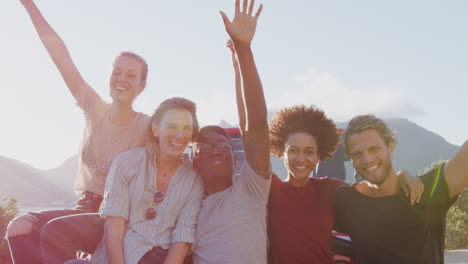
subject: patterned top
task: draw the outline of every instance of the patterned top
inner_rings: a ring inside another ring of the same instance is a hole
[[[204,192],[202,181],[197,175],[188,159],[184,158],[174,174],[165,195],[165,200],[159,205],[153,206],[153,195],[157,192],[156,177],[157,168],[155,160],[149,158],[149,148],[138,148],[122,153],[115,158],[109,172],[104,199],[100,212],[102,217],[122,217],[128,222],[123,241],[125,264],[137,264],[141,257],[154,247],[161,247],[167,250],[172,243],[179,242],[194,243],[195,227]],[[91,261],[93,263],[108,263],[104,238],[93,255]],[[144,217],[146,210],[151,207],[155,208],[157,212],[156,218],[148,220]]]
[[[150,117],[142,113],[138,113],[130,125],[126,126],[118,126],[111,123],[108,116],[111,105],[104,102],[94,90],[90,89],[81,93],[78,97],[78,104],[84,112],[86,122],[86,126],[84,130],[80,153],[78,172],[75,181],[75,189],[77,192],[90,191],[103,196],[106,178],[112,161],[118,154],[133,148],[145,147],[149,133]]]

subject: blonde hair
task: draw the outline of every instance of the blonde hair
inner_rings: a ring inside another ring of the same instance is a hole
[[[142,57],[135,53],[130,51],[121,51],[115,58],[113,64],[120,58],[123,57],[128,57],[136,59],[142,66],[141,79],[142,82],[146,83],[148,72],[148,65],[147,63]]]
[[[159,125],[165,113],[172,109],[179,109],[188,111],[191,114],[193,122],[192,136],[191,141],[197,136],[199,129],[199,124],[196,112],[196,105],[193,101],[180,97],[173,97],[168,99],[167,99],[160,104],[151,117],[151,122],[149,128],[149,134],[150,136],[147,142],[147,146],[149,147],[149,154],[153,160],[156,156],[156,152],[159,147],[159,139],[153,135],[152,126],[151,124]]]
[[[392,143],[396,144],[397,142],[396,136],[394,131],[390,129],[388,125],[381,119],[378,118],[373,115],[369,114],[370,115],[360,115],[355,117],[351,119],[344,133],[344,145],[345,151],[349,156],[348,141],[350,136],[354,134],[358,134],[366,130],[372,129],[376,130],[384,141],[387,146],[388,146]]]

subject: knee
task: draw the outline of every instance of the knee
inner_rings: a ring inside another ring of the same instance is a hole
[[[61,218],[57,218],[48,222],[43,228],[40,235],[40,239],[41,243],[45,243],[44,244],[53,242],[56,243],[61,243],[63,242],[63,238],[66,237],[67,231],[71,231],[66,229],[68,228],[68,227],[66,219]]]
[[[18,217],[11,221],[7,227],[6,233],[6,237],[8,238],[20,235],[24,235],[32,233],[36,221],[34,217],[34,216],[26,214],[27,215],[22,215]]]
[[[40,235],[41,242],[45,242],[49,240],[49,238],[54,237],[56,237],[56,234],[61,232],[57,229],[60,227],[55,220],[51,220],[53,221],[48,222],[43,228]]]

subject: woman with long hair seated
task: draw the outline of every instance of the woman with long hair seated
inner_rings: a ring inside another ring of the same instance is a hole
[[[186,256],[191,246],[194,242],[194,231],[204,192],[203,185],[192,166],[191,162],[183,152],[199,128],[194,103],[182,98],[172,98],[163,102],[153,114],[151,124],[151,131],[153,138],[147,147],[134,149],[120,154],[115,158],[110,169],[106,185],[103,203],[100,210],[100,215],[105,222],[104,235],[101,242],[91,258],[90,263],[117,263],[136,264],[183,263]],[[78,216],[80,217],[99,217],[98,213]],[[84,260],[73,260],[66,263],[89,263]],[[95,240],[99,241],[101,237],[96,236]],[[61,246],[52,244],[52,248]]]

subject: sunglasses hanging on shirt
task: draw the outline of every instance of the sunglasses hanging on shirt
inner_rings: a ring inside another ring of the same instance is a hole
[[[153,207],[148,208],[146,211],[145,216],[146,219],[149,220],[153,219],[156,217],[157,213],[156,209],[154,207],[155,205],[156,206],[164,202],[165,198],[165,194],[163,192],[157,191],[153,196],[153,200],[152,205]]]

